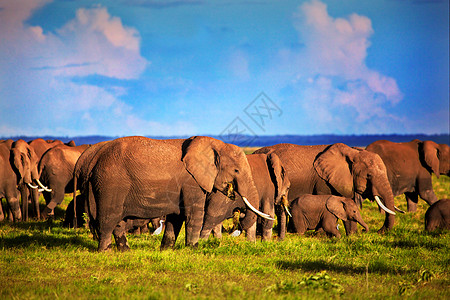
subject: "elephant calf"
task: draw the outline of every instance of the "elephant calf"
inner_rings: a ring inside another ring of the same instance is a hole
[[[361,217],[358,207],[352,199],[342,197],[326,195],[315,195],[305,194],[293,200],[291,204],[291,209],[293,225],[296,232],[303,235],[308,230],[316,229],[315,230],[323,229],[329,237],[335,236],[339,239],[341,235],[337,228],[337,223],[338,219],[345,221],[349,220],[359,222],[367,232],[369,230],[367,225]]]
[[[426,212],[425,217],[425,229],[428,231],[433,231],[437,229],[450,229],[450,199],[441,199],[430,206]]]

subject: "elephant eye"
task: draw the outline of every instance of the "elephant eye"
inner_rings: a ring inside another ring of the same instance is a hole
[[[235,171],[235,173],[239,174],[239,170],[237,169],[233,170]]]

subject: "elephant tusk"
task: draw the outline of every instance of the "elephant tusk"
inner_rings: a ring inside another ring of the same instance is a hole
[[[38,187],[39,186],[35,186],[30,183],[28,183],[28,185],[30,188],[37,189]]]
[[[36,179],[36,181],[39,185],[40,187],[44,189],[44,191],[51,192],[52,192],[52,189],[50,189],[46,187],[41,183],[39,179]]]
[[[394,205],[394,209],[398,212],[403,214],[407,213],[406,212],[400,209],[395,206]]]
[[[274,219],[269,215],[262,212],[258,210],[250,204],[250,202],[244,197],[242,197],[243,200],[246,205],[255,213],[261,217],[269,220],[273,221],[276,219]]]
[[[37,190],[39,191],[37,192],[43,192],[45,190],[41,188]]]
[[[283,205],[284,208],[287,214],[292,218],[292,216],[289,210],[287,205]]]
[[[381,208],[387,212],[388,213],[394,215],[396,215],[396,213],[389,209],[385,206],[382,203],[379,197],[377,196],[375,196],[375,199],[377,203],[380,207]]]

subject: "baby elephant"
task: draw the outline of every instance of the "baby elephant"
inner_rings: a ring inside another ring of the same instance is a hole
[[[361,217],[358,207],[352,199],[342,197],[327,195],[311,195],[307,194],[294,199],[291,205],[291,210],[293,225],[296,232],[303,235],[308,230],[316,229],[315,230],[323,229],[329,237],[335,236],[339,239],[341,235],[337,228],[337,223],[338,219],[345,221],[349,220],[358,222],[360,224],[364,227],[365,231],[369,230],[367,225]]]
[[[438,229],[450,229],[450,199],[441,199],[430,206],[426,212],[425,217],[425,229],[428,231],[432,231]]]

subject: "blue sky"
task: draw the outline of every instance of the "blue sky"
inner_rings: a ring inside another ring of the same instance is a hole
[[[118,136],[135,135],[182,135],[219,134],[231,128],[241,128],[259,135],[286,134],[320,134],[449,133],[449,5],[447,0],[367,0],[247,1],[143,0],[120,1],[54,0],[0,0],[0,136],[29,135],[52,135],[63,136],[100,135]]]

